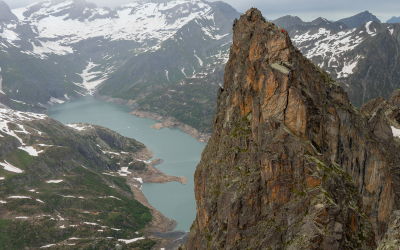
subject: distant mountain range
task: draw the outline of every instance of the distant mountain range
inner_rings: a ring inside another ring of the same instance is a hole
[[[379,96],[383,96],[388,99],[395,89],[400,87],[399,74],[399,62],[398,52],[399,43],[396,38],[400,29],[400,25],[394,24],[384,24],[374,21],[369,21],[357,28],[348,29],[341,31],[320,26],[303,30],[299,32],[291,27],[288,28],[293,44],[298,47],[303,54],[321,68],[330,73],[347,92],[353,104],[359,107],[368,101]]]
[[[52,0],[33,4],[24,8],[10,10],[3,1],[0,13],[0,64],[2,70],[2,91],[11,99],[8,104],[20,109],[41,112],[50,105],[78,98],[90,92],[99,98],[120,103],[129,103],[131,108],[153,113],[166,117],[172,117],[203,132],[212,132],[212,118],[215,112],[217,92],[223,81],[224,69],[232,42],[232,22],[241,14],[228,4],[221,2],[208,2],[204,0],[139,1],[113,9],[99,8],[83,0],[63,1]],[[358,107],[369,100],[380,95],[386,98],[400,85],[398,73],[398,25],[381,23],[372,13],[366,11],[333,23],[322,17],[310,22],[304,22],[299,17],[285,16],[272,21],[289,32],[294,45],[315,64],[327,71],[347,90],[352,101]]]
[[[358,14],[350,17],[338,20],[338,22],[341,22],[345,24],[350,28],[357,28],[361,26],[363,24],[370,21],[375,21],[379,23],[381,23],[381,21],[375,16],[371,13],[367,11],[365,11],[363,12]]]
[[[386,23],[400,23],[400,17],[397,17],[393,16],[392,18],[386,21]]]

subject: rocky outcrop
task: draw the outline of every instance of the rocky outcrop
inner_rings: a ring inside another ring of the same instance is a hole
[[[345,91],[326,73],[307,59],[293,46],[287,33],[264,19],[257,9],[252,8],[233,23],[233,43],[224,76],[224,88],[219,90],[217,108],[213,128],[214,132],[202,154],[202,158],[195,172],[195,194],[197,206],[197,214],[186,243],[182,249],[376,249],[385,240],[394,242],[387,234],[389,228],[395,227],[397,219],[394,215],[400,204],[397,196],[400,161],[396,154],[400,150],[398,138],[393,137],[391,126],[400,127],[397,120],[387,118],[396,116],[396,106],[383,100],[376,100],[382,105],[377,110],[377,104],[368,105],[360,112],[351,104]]]

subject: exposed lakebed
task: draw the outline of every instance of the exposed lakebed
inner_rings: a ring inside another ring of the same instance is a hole
[[[196,167],[200,160],[201,154],[206,144],[202,143],[183,132],[177,129],[164,128],[160,130],[150,128],[150,126],[155,124],[157,121],[145,118],[140,118],[129,114],[130,110],[128,107],[96,100],[91,96],[86,96],[77,100],[55,105],[50,108],[50,116],[64,124],[69,123],[86,123],[104,126],[116,131],[122,135],[135,139],[143,143],[154,152],[154,158],[159,158],[165,160],[162,164],[157,166],[161,171],[169,175],[178,176],[183,176],[187,178],[187,184],[184,185],[178,182],[171,182],[164,184],[148,183],[144,183],[142,191],[152,206],[166,216],[178,222],[178,226],[174,229],[188,231],[195,217],[196,211],[194,193],[194,184],[193,175]]]

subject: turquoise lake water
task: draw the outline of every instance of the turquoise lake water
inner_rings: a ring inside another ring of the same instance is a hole
[[[164,128],[160,130],[150,128],[150,126],[158,122],[151,119],[135,117],[129,114],[130,109],[126,106],[103,102],[95,99],[91,96],[86,96],[77,100],[55,105],[51,107],[49,116],[63,123],[86,123],[104,126],[120,133],[121,135],[133,138],[143,143],[154,152],[154,158],[159,158],[164,160],[165,163],[155,166],[168,175],[179,176],[184,176],[188,179],[186,185],[176,182],[171,182],[164,184],[144,183],[142,190],[151,205],[167,217],[179,222],[175,230],[180,230],[189,231],[191,225],[195,217],[196,211],[194,193],[194,184],[193,177],[195,169],[200,160],[202,152],[206,144],[198,141],[180,130],[176,129]]]

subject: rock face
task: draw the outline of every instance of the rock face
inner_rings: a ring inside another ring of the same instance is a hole
[[[230,57],[225,69],[224,88],[219,90],[217,108],[213,126],[214,132],[202,154],[202,158],[195,172],[195,194],[197,205],[197,215],[183,249],[374,249],[387,246],[395,241],[394,232],[398,218],[394,215],[399,206],[398,195],[398,172],[400,161],[396,154],[400,149],[398,137],[393,137],[393,128],[400,128],[398,121],[398,97],[392,97],[390,103],[382,99],[375,100],[379,105],[367,103],[361,113],[351,104],[345,91],[326,73],[307,59],[293,46],[287,33],[264,19],[258,10],[252,8],[233,23],[233,44],[230,51]],[[388,236],[388,227],[393,231]]]

